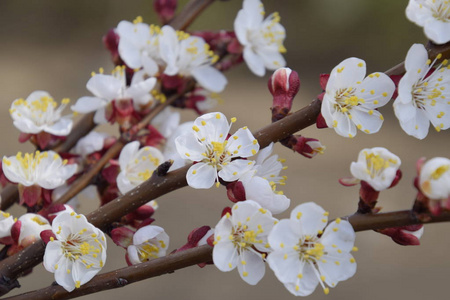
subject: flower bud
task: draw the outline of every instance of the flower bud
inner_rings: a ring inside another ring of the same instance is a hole
[[[406,246],[411,245],[420,245],[420,239],[423,234],[424,229],[423,224],[419,224],[415,225],[411,225],[399,227],[376,230],[380,233],[391,237],[393,241],[398,244]]]
[[[175,11],[177,7],[177,0],[155,0],[153,4],[155,10],[159,16],[162,22],[162,23],[166,24],[167,23],[173,18]]]
[[[292,106],[292,102],[300,87],[300,82],[299,78],[298,73],[294,71],[289,68],[280,68],[273,73],[268,82],[268,86],[269,90],[273,97],[272,116],[272,120],[273,122],[283,118],[288,114]]]

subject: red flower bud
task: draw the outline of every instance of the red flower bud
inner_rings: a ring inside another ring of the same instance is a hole
[[[159,16],[162,22],[162,23],[166,24],[167,23],[173,18],[175,11],[177,7],[177,0],[154,0],[153,5],[155,10]]]
[[[420,245],[420,238],[423,233],[423,224],[418,224],[416,225],[411,225],[399,227],[389,228],[378,230],[376,230],[380,233],[391,237],[393,241],[399,244],[404,246],[413,245]]]
[[[290,111],[292,106],[292,102],[300,87],[300,82],[299,78],[298,73],[294,71],[289,68],[280,68],[273,73],[268,82],[268,86],[269,90],[273,97],[272,117],[272,121],[276,121],[285,117]]]

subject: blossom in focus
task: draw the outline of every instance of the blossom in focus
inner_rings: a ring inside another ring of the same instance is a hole
[[[88,222],[85,216],[70,212],[63,211],[53,221],[51,228],[56,238],[50,238],[50,242],[46,246],[43,263],[46,270],[55,274],[55,281],[65,289],[70,292],[91,280],[103,267],[106,259],[106,240],[103,232]]]
[[[243,47],[243,56],[246,63],[250,70],[257,76],[265,76],[265,69],[275,70],[286,65],[286,62],[282,54],[286,52],[283,42],[286,36],[284,27],[280,23],[280,17],[278,13],[273,13],[264,19],[265,12],[264,7],[260,0],[243,0],[243,8],[239,11],[234,23],[234,29],[238,40]]]
[[[443,56],[439,54],[433,62],[428,58],[428,54],[424,46],[420,44],[414,44],[409,50],[405,62],[406,73],[401,79],[398,86],[398,96],[393,105],[395,113],[403,130],[409,135],[422,139],[427,136],[430,121],[437,132],[438,131],[450,128],[450,71],[447,59],[443,60],[438,66],[434,66],[436,61]]]
[[[348,58],[342,62],[332,70],[328,80],[321,108],[321,113],[326,122],[327,126],[334,129],[339,135],[346,137],[354,137],[357,129],[369,134],[378,132],[382,125],[384,119],[380,112],[376,109],[385,105],[391,98],[395,90],[395,86],[392,80],[388,76],[383,73],[373,73],[365,78],[366,70],[366,65],[363,60],[356,58]]]
[[[150,178],[153,172],[164,160],[162,153],[156,148],[148,146],[139,149],[140,144],[136,141],[129,143],[122,149],[119,158],[119,163],[121,171],[117,178],[117,185],[121,193],[125,194],[129,191]]]
[[[450,41],[450,4],[448,0],[410,0],[406,10],[406,15],[409,20],[424,28],[425,35],[436,44],[444,44]]]
[[[160,257],[165,256],[169,245],[169,236],[165,233],[164,229],[158,226],[148,225],[137,230],[133,237],[133,244],[127,247],[127,257],[129,262],[134,265],[140,263],[153,259]]]
[[[61,116],[62,112],[70,101],[69,99],[63,99],[61,105],[57,108],[57,104],[47,92],[43,91],[35,91],[28,96],[26,100],[22,99],[17,99],[13,102],[9,111],[14,121],[14,126],[23,133],[33,134],[37,134],[41,132],[45,132],[57,136],[67,136],[70,132],[74,123],[69,116]]]
[[[367,148],[360,151],[357,162],[352,162],[350,168],[351,174],[358,179],[367,182],[375,191],[381,191],[390,187],[396,177],[399,168],[401,164],[400,158],[383,147],[376,147],[371,149]]]
[[[290,203],[290,199],[285,196],[282,191],[277,191],[277,185],[285,185],[286,176],[280,176],[280,173],[284,168],[278,155],[271,155],[273,148],[273,142],[269,146],[259,151],[256,161],[251,170],[246,173],[239,179],[243,184],[245,191],[245,195],[246,199],[252,199],[266,209],[270,210],[272,214],[277,214],[282,212],[289,208]]]
[[[41,152],[37,151],[31,154],[25,153],[24,155],[20,152],[15,156],[8,157],[4,156],[2,161],[2,165],[4,174],[11,182],[20,184],[27,187],[37,185],[46,189],[54,189],[62,185],[76,172],[77,166],[76,164],[67,164],[67,160],[63,160],[55,151],[49,151]]]
[[[222,92],[227,84],[227,79],[221,72],[212,66],[219,58],[213,52],[203,38],[197,36],[193,36],[181,31],[176,31],[171,27],[167,25],[161,28],[161,32],[159,36],[159,51],[162,59],[166,66],[164,72],[167,75],[172,76],[176,75],[183,76],[192,76],[201,86],[210,91],[215,92]]]
[[[337,283],[353,276],[357,270],[355,260],[349,252],[354,249],[355,233],[350,223],[338,218],[326,227],[328,220],[328,213],[315,203],[309,202],[297,206],[291,213],[290,219],[284,219],[274,226],[268,237],[268,242],[273,251],[268,256],[267,261],[277,277],[291,293],[297,296],[306,296],[311,294],[319,283],[322,287],[326,295],[330,292],[328,287],[335,287]]]
[[[419,187],[423,194],[425,194],[429,199],[438,200],[446,199],[450,197],[450,160],[446,158],[442,157],[437,157],[429,160],[423,165],[420,171],[419,178]]]
[[[146,73],[151,76],[155,75],[159,71],[158,62],[160,62],[158,44],[158,35],[160,32],[160,28],[156,26],[143,23],[141,17],[137,17],[132,23],[127,21],[121,21],[116,28],[116,32],[120,38],[119,41],[118,49],[120,56],[127,66],[133,69],[137,69],[144,68],[145,72]]]
[[[153,89],[156,83],[156,78],[150,78],[143,80],[143,76],[135,75],[133,78],[129,87],[126,86],[126,80],[125,67],[118,66],[113,70],[112,75],[94,74],[87,83],[86,87],[95,97],[86,96],[79,98],[75,104],[71,108],[74,112],[83,113],[96,112],[94,118],[95,123],[100,124],[108,122],[107,115],[107,107],[114,101],[118,102],[123,101],[128,101],[133,100],[133,103],[137,103],[144,104],[149,102],[152,98],[149,92]]]
[[[228,133],[231,126],[224,115],[218,112],[212,112],[199,117],[195,120],[191,131],[180,136],[175,140],[177,151],[182,158],[190,160],[197,163],[190,167],[186,175],[188,185],[194,188],[210,188],[216,180],[219,186],[219,177],[225,181],[231,182],[239,179],[242,174],[251,168],[253,161],[234,158],[246,158],[256,154],[259,149],[259,144],[247,127],[240,128],[237,132],[227,139]],[[237,119],[231,118],[232,124]]]
[[[252,200],[247,200],[235,204],[231,210],[232,214],[228,213],[224,215],[215,228],[214,238],[213,259],[215,266],[220,270],[224,272],[231,271],[237,267],[241,278],[249,284],[254,285],[258,283],[264,275],[265,271],[265,266],[264,261],[265,255],[260,252],[266,252],[270,249],[267,243],[267,237],[277,220],[272,217],[271,213]]]

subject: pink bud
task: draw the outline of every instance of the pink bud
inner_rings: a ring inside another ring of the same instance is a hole
[[[114,243],[117,245],[126,249],[128,246],[132,244],[132,242],[133,236],[135,232],[132,230],[126,227],[120,227],[113,229],[111,232],[111,237]]]
[[[411,225],[399,227],[382,229],[381,230],[377,230],[378,232],[391,237],[393,241],[398,244],[406,246],[411,245],[420,245],[420,239],[423,233],[423,224],[418,224],[416,225]]]
[[[273,97],[272,117],[272,121],[276,121],[285,117],[290,111],[292,106],[292,102],[300,87],[300,82],[299,78],[298,73],[294,71],[289,68],[280,68],[273,73],[268,82],[268,86],[269,90]]]
[[[205,240],[210,236],[206,236],[211,229],[210,226],[203,226],[198,228],[197,228],[192,231],[191,232],[188,237],[188,243],[175,251],[178,252],[196,247],[197,247],[200,241],[205,237]]]
[[[153,5],[155,10],[159,16],[162,22],[162,23],[166,24],[167,23],[173,18],[175,11],[177,7],[177,0],[154,0],[154,1]]]
[[[240,181],[235,181],[237,182],[232,182],[226,185],[227,192],[227,197],[228,195],[229,200],[235,203],[239,201],[243,201],[246,200],[245,189],[242,182]]]

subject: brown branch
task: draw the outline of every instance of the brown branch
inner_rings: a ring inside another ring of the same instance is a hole
[[[114,271],[95,276],[91,281],[70,293],[66,291],[60,286],[51,286],[31,292],[12,297],[6,299],[14,300],[31,299],[37,300],[52,299],[70,299],[85,295],[115,288],[122,287],[131,283],[161,275],[171,273],[176,270],[197,264],[207,262],[212,260],[212,247],[207,245],[180,252],[134,266],[124,268]],[[438,216],[430,216],[429,220],[425,222],[421,222],[410,210],[376,214],[357,214],[342,218],[348,220],[352,225],[355,231],[362,231],[425,223],[447,222],[450,221],[450,212],[445,212]]]
[[[1,192],[1,198],[0,209],[3,211],[7,210],[10,206],[11,206],[19,199],[19,195],[17,185],[9,185],[5,187],[4,187]]]
[[[56,146],[53,150],[57,152],[68,152],[75,146],[79,139],[85,136],[97,126],[94,121],[94,116],[95,112],[93,112],[85,115],[78,121],[76,125],[68,136],[67,136],[65,141],[61,144]]]
[[[180,30],[184,30],[197,18],[200,13],[216,0],[192,0],[186,4],[181,12],[173,19],[168,23],[174,28]]]
[[[35,300],[58,299],[69,299],[110,289],[122,287],[129,284],[149,278],[159,276],[180,269],[207,261],[212,261],[212,248],[207,245],[172,254],[162,258],[152,260],[147,262],[132,266],[123,268],[115,271],[98,275],[89,282],[77,289],[69,293],[60,286],[56,285],[39,290],[11,297],[6,299],[31,299]]]

